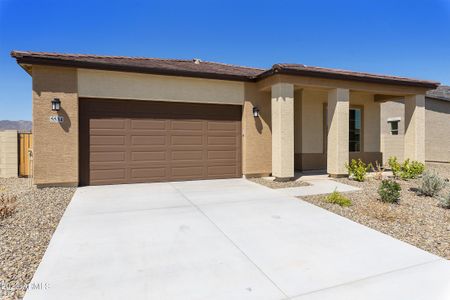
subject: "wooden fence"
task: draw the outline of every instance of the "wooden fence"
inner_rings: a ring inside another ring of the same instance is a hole
[[[32,155],[31,151],[32,147],[32,139],[33,141],[32,133],[19,133],[19,176],[22,177],[28,177],[32,175]]]

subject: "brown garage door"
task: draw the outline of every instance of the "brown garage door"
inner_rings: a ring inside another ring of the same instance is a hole
[[[148,101],[80,99],[80,185],[92,185],[187,180],[241,177],[241,107],[232,105],[192,104]]]

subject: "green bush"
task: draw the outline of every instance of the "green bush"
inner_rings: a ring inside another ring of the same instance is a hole
[[[345,207],[351,206],[352,204],[351,200],[341,194],[335,190],[334,191],[334,192],[327,196],[326,199],[326,200],[328,203],[337,204],[340,206]]]
[[[392,180],[382,180],[382,181],[378,190],[378,194],[380,195],[381,199],[381,201],[391,203],[398,203],[400,199],[400,193],[401,189],[400,185],[396,182]]]
[[[388,158],[388,164],[392,171],[394,176],[398,178],[401,171],[401,166],[399,162],[398,162],[396,157],[395,156]]]
[[[444,179],[438,176],[438,174],[434,172],[428,172],[428,171],[423,174],[421,185],[418,189],[419,194],[432,197],[436,195],[445,187],[446,183]]]
[[[396,178],[407,179],[412,179],[416,178],[423,173],[425,167],[424,164],[417,161],[411,161],[407,159],[401,164],[398,162],[396,157],[390,157],[388,161],[389,166],[392,170],[393,174]]]
[[[449,192],[446,196],[440,197],[439,198],[440,203],[442,207],[449,209],[450,209],[450,194]]]
[[[367,172],[372,166],[371,164],[367,165],[360,159],[356,160],[352,159],[349,165],[348,163],[344,164],[348,171],[349,177],[357,181],[361,182],[365,181],[366,176]]]

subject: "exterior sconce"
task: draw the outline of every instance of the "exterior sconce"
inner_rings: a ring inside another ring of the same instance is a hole
[[[55,98],[51,101],[52,107],[52,111],[59,111],[61,106],[61,103],[59,98]]]
[[[259,117],[259,113],[260,111],[258,107],[253,107],[253,116],[256,117],[254,118]]]

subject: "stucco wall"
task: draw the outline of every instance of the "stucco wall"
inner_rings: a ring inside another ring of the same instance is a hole
[[[5,178],[14,177],[18,177],[18,136],[16,130],[8,130],[4,131],[0,131],[0,177]]]
[[[381,118],[380,122],[381,130],[381,147],[383,154],[383,162],[385,165],[390,157],[394,156],[398,158],[398,160],[403,161],[404,157],[404,135],[405,125],[404,104],[403,100],[399,101],[390,101],[380,104],[381,108]],[[399,127],[399,135],[392,135],[390,131],[390,125],[388,121],[386,121],[390,118],[400,118]]]
[[[328,95],[327,91],[304,89],[302,95],[301,116],[302,136],[302,153],[323,153],[323,136],[324,128],[323,130],[324,103],[327,103],[328,99]]]
[[[450,101],[446,101],[426,98],[425,105],[426,110],[425,115],[425,157],[426,161],[450,162]],[[390,156],[397,156],[400,160],[404,160],[404,135],[405,121],[404,119],[405,109],[403,101],[384,102],[381,106],[382,147],[384,154],[385,163]],[[386,119],[395,117],[402,117],[399,126],[399,135],[391,135],[389,125]]]
[[[232,104],[243,105],[245,97],[244,82],[205,79],[171,76],[164,76],[125,72],[95,70],[83,69],[78,69],[78,85],[79,97],[100,98],[146,100],[187,102],[202,103]]]
[[[374,97],[372,94],[357,92],[350,92],[350,106],[363,106],[363,152],[380,152],[380,144],[381,140],[380,135],[380,104],[374,101]]]
[[[38,66],[34,65],[32,70],[33,84],[33,129],[34,141],[33,145],[34,167],[34,184],[41,185],[78,185],[78,106],[77,83],[77,74],[76,69],[69,68]],[[55,98],[59,98],[61,102],[61,110],[57,113],[51,111],[51,101]],[[51,123],[49,118],[56,115],[64,116],[64,123]]]
[[[245,99],[243,110],[242,127],[243,125],[243,174],[248,176],[255,175],[269,175],[272,171],[272,145],[271,122],[271,92],[261,92],[257,91],[255,84],[250,83],[246,83],[245,88]],[[258,107],[260,111],[260,116],[256,118],[253,115],[253,107]]]
[[[425,155],[427,161],[450,162],[450,101],[444,101],[426,98],[425,108],[426,106],[426,119],[425,138],[426,142]]]

